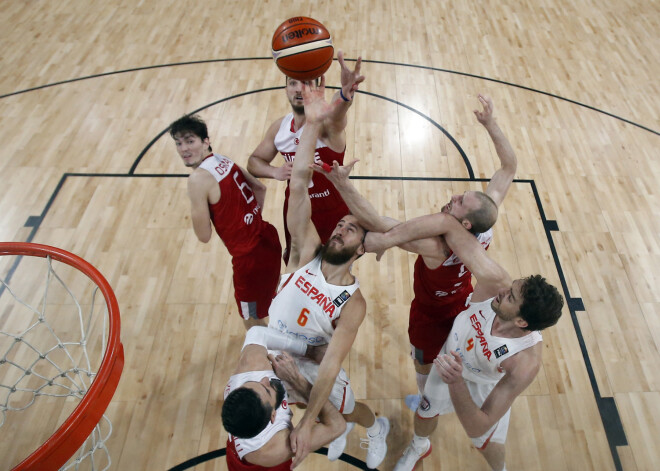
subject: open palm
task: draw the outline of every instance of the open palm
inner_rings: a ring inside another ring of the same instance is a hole
[[[303,89],[302,93],[305,111],[305,116],[306,122],[313,123],[318,123],[323,121],[334,113],[337,103],[328,103],[325,99],[325,78],[323,75],[318,86],[312,82],[307,82],[303,84]]]

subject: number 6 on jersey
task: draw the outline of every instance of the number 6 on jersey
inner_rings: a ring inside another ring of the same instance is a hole
[[[308,320],[307,313],[308,315],[310,311],[306,308],[303,308],[300,313],[299,318],[298,316],[297,323],[301,326],[305,326]]]

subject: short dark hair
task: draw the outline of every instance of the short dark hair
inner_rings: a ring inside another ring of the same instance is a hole
[[[476,191],[475,194],[480,203],[480,208],[467,213],[465,217],[471,224],[470,233],[477,234],[485,232],[491,228],[496,222],[498,214],[498,209],[497,205],[491,197],[484,192]]]
[[[227,432],[238,438],[252,438],[256,436],[265,429],[269,421],[273,410],[272,406],[263,403],[255,391],[244,387],[240,387],[231,392],[226,398],[222,407],[221,415],[224,427]]]
[[[187,133],[191,133],[203,140],[208,138],[208,131],[206,123],[197,115],[184,115],[169,125],[169,132],[172,138],[176,138],[177,135],[181,136]],[[210,144],[208,148],[212,151]]]
[[[527,322],[526,330],[532,331],[545,329],[556,324],[561,316],[564,303],[563,298],[556,287],[550,284],[540,275],[534,275],[525,279],[521,290],[523,300],[520,309],[519,316]]]

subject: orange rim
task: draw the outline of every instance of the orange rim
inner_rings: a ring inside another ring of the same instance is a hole
[[[81,271],[99,286],[108,307],[108,339],[102,362],[94,380],[86,394],[72,413],[46,442],[45,442],[11,471],[44,471],[57,470],[64,465],[83,444],[102,417],[116,390],[124,366],[124,353],[120,338],[120,314],[117,300],[111,287],[103,275],[87,261],[78,256],[64,250],[51,246],[22,242],[0,242],[0,255],[14,255],[35,256],[45,258],[49,256],[54,260],[67,264]]]

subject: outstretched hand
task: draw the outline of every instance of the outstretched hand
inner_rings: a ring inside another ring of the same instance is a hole
[[[482,111],[474,110],[474,113],[477,119],[482,125],[487,126],[492,121],[493,117],[493,111],[494,107],[492,99],[489,97],[478,93],[478,99],[481,104],[483,109]]]
[[[326,164],[322,165],[315,163],[310,166],[313,170],[326,176],[326,178],[336,186],[346,182],[349,178],[349,176],[354,166],[359,161],[357,159],[341,167],[337,161],[333,161],[332,168]]]
[[[305,118],[307,123],[320,123],[331,116],[335,113],[339,102],[335,101],[328,103],[325,99],[325,76],[321,76],[318,87],[313,81],[303,83],[302,93],[305,113]]]
[[[360,75],[361,64],[362,60],[360,55],[357,60],[355,69],[351,71],[345,64],[343,51],[338,50],[337,55],[338,60],[341,70],[341,80],[342,92],[345,97],[350,100],[361,83],[365,80],[365,76]]]

